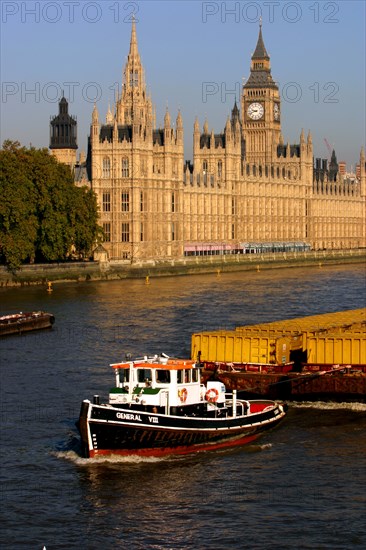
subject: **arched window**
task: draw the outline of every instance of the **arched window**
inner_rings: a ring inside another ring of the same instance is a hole
[[[109,178],[110,176],[110,161],[109,157],[104,157],[103,160],[103,166],[102,177],[105,178]]]
[[[206,172],[207,173],[208,168],[208,164],[207,160],[204,160],[202,166],[203,172]]]

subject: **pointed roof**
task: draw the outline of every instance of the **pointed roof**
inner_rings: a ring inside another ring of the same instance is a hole
[[[232,110],[232,119],[233,119],[240,116],[239,110],[237,104],[236,99],[235,97],[235,101],[234,106]]]
[[[183,121],[180,109],[179,108],[178,113],[176,120],[176,126],[178,127],[182,127],[183,125]]]
[[[166,108],[166,112],[164,118],[164,127],[166,128],[170,128],[171,123],[171,119],[170,114],[167,106]]]
[[[250,74],[248,79],[243,88],[271,88],[278,89],[277,85],[273,79],[271,73],[270,62],[270,58],[264,45],[262,34],[262,25],[260,21],[259,35],[255,51],[252,57]]]
[[[94,105],[94,106],[92,114],[92,121],[96,123],[98,123],[98,122],[99,115],[98,110],[95,102]]]
[[[265,47],[262,34],[262,23],[260,20],[259,34],[257,43],[256,48],[252,56],[252,59],[270,59]]]
[[[136,25],[134,16],[133,15],[132,24],[130,46],[129,55],[135,56],[139,56],[138,49],[137,38],[136,29]]]
[[[240,126],[240,114],[236,101],[236,97],[235,100],[234,106],[231,112],[231,123],[233,128],[235,128],[238,123]]]
[[[330,163],[337,164],[337,159],[336,154],[334,149],[333,148],[332,153]]]

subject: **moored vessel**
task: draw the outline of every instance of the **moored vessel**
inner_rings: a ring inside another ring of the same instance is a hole
[[[93,402],[86,400],[82,402],[78,426],[81,435],[82,447],[84,456],[90,458],[102,455],[118,454],[123,455],[158,456],[173,454],[183,454],[241,445],[252,441],[258,437],[261,432],[275,426],[286,415],[286,405],[268,400],[251,401],[238,399],[235,390],[228,396],[225,386],[220,381],[208,381],[206,385],[201,383],[201,367],[192,360],[173,359],[164,354],[111,365],[115,373],[115,386],[110,390],[108,403],[101,404],[98,396],[94,396]]]
[[[43,329],[51,328],[55,321],[55,315],[41,311],[37,311],[35,312],[28,312],[24,313],[22,312],[6,315],[0,317],[0,336],[5,336]]]

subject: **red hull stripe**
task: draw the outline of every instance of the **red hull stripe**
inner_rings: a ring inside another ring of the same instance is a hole
[[[114,449],[110,450],[106,449],[95,450],[93,449],[88,452],[91,459],[97,456],[117,455],[124,456],[161,457],[171,455],[181,455],[204,451],[208,451],[237,446],[249,443],[258,438],[260,434],[256,433],[257,434],[248,435],[236,440],[224,441],[216,443],[188,446],[172,447],[160,449],[161,448],[128,450],[120,449]]]

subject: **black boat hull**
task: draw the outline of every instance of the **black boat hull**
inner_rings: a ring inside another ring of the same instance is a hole
[[[186,454],[194,452],[244,444],[256,439],[261,432],[275,426],[283,417],[285,413],[283,406],[279,405],[265,407],[263,411],[253,414],[234,417],[202,418],[182,416],[173,416],[143,412],[138,410],[125,409],[102,405],[95,405],[87,401],[83,401],[81,409],[79,424],[84,456],[91,458],[100,455],[118,454],[123,455],[162,456],[172,454]]]

